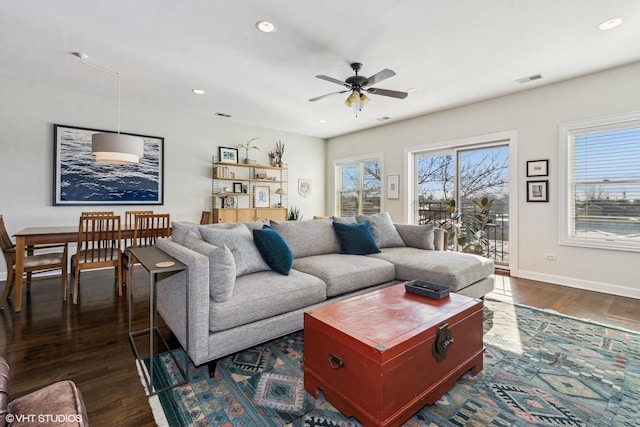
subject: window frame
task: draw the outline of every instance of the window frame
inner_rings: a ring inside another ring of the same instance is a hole
[[[341,205],[340,202],[340,196],[342,188],[342,178],[338,169],[344,165],[369,162],[376,161],[380,161],[380,212],[384,212],[384,187],[385,182],[384,173],[384,162],[382,153],[372,153],[367,155],[345,158],[335,159],[333,163],[334,173],[334,184],[333,189],[334,199],[333,215],[339,216],[340,214],[339,210]],[[362,191],[361,187],[358,191]]]
[[[560,123],[559,128],[560,170],[559,214],[560,220],[559,229],[560,233],[559,240],[560,245],[613,250],[640,252],[640,242],[633,242],[617,240],[600,240],[576,237],[571,230],[573,211],[571,193],[571,186],[574,181],[571,177],[573,171],[571,163],[571,155],[570,151],[572,147],[571,138],[575,135],[593,132],[613,131],[629,127],[634,124],[640,124],[640,112],[633,112],[624,114]],[[640,173],[638,179],[640,180]]]

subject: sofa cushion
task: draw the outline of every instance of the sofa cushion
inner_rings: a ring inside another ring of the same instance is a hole
[[[334,229],[340,243],[340,254],[363,255],[381,252],[380,251],[371,233],[368,220],[358,224],[348,224],[334,223]]]
[[[406,246],[395,227],[388,212],[384,212],[371,215],[357,215],[356,219],[359,224],[365,221],[369,221],[372,234],[378,247],[380,248]]]
[[[424,225],[400,224],[395,224],[395,227],[406,246],[428,250],[435,250],[434,241],[434,227],[432,224]]]
[[[326,254],[294,259],[294,269],[321,278],[326,284],[328,297],[331,297],[364,288],[394,280],[395,276],[395,270],[393,264],[379,259],[357,255],[333,254]]]
[[[283,238],[291,249],[294,259],[302,257],[331,253],[338,253],[340,250],[340,245],[333,229],[331,220],[312,220],[290,221],[282,221],[272,220],[271,225]]]
[[[326,287],[324,282],[318,278],[292,269],[287,277],[272,271],[264,271],[243,276],[237,278],[233,298],[226,302],[210,304],[209,309],[210,328],[211,332],[221,331],[238,326],[306,307],[326,300]]]
[[[262,271],[269,270],[269,267],[261,256],[254,242],[252,234],[244,224],[238,223],[232,223],[228,229],[222,229],[200,226],[199,231],[205,241],[215,246],[227,245],[234,257],[236,266],[236,275],[241,276],[252,273]]]
[[[288,275],[291,269],[293,262],[293,256],[291,251],[287,244],[277,231],[265,224],[262,229],[254,229],[253,232],[254,241],[262,257],[272,270],[284,275]]]
[[[219,302],[227,301],[232,297],[236,278],[236,269],[235,260],[231,251],[226,245],[218,246],[211,245],[200,238],[194,231],[190,231],[185,239],[183,246],[208,257],[209,261],[209,290],[210,296],[214,301]]]
[[[372,257],[389,261],[395,265],[395,275],[397,280],[412,280],[417,279],[451,287],[451,290],[455,292],[466,287],[475,282],[493,274],[494,270],[493,260],[475,255],[449,251],[432,251],[406,247],[383,249],[381,253],[370,255]]]

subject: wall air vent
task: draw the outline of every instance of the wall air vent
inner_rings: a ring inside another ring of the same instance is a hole
[[[231,115],[223,113],[218,112],[214,114],[216,115],[214,116],[225,117],[223,118],[228,118],[232,117]]]
[[[534,74],[536,75],[533,75],[521,78],[516,80],[517,83],[523,84],[541,79],[543,75],[539,74]]]
[[[388,116],[384,116],[379,118],[375,119],[378,121],[386,121],[391,119],[392,118]]]

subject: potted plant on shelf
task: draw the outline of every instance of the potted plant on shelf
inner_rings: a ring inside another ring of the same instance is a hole
[[[268,153],[270,160],[270,164],[271,166],[275,166],[276,164],[276,159],[275,161],[276,155],[277,154],[273,151],[271,151]]]
[[[245,156],[244,163],[247,164],[254,164],[257,162],[256,161],[249,158],[249,152],[252,148],[253,149],[259,150],[259,147],[250,144],[254,141],[260,138],[252,138],[242,144],[237,144],[236,148],[245,150]]]
[[[280,167],[284,166],[282,160],[285,148],[285,144],[280,141],[276,141],[275,152],[275,162],[276,166]]]

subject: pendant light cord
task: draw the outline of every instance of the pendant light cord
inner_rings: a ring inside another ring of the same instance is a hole
[[[120,73],[103,67],[92,63],[87,61],[88,56],[86,54],[78,52],[71,53],[76,56],[80,59],[82,63],[91,67],[110,74],[117,76],[118,86],[118,108],[117,129],[117,133],[120,134],[120,129],[121,93]]]

